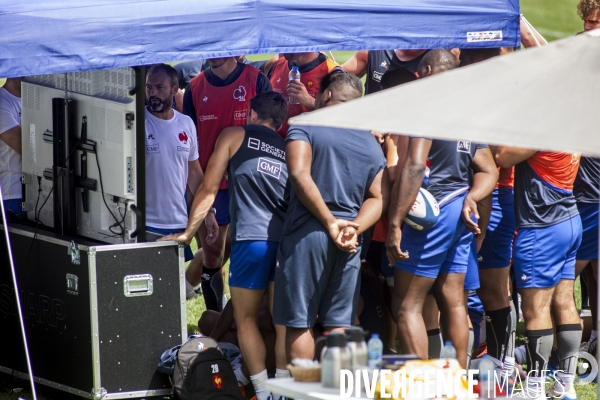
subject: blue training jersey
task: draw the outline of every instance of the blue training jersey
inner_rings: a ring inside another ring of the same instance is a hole
[[[425,187],[436,199],[441,206],[449,203],[456,199],[469,190],[472,183],[472,179],[473,175],[472,166],[473,157],[478,149],[487,148],[487,145],[474,143],[470,141],[461,140],[455,141],[440,140],[434,139],[428,157],[430,171],[428,181]]]

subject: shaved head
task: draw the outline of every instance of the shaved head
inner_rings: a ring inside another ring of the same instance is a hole
[[[457,67],[457,62],[455,56],[445,49],[436,49],[427,53],[420,62],[418,69],[419,77],[422,78],[442,72],[453,69]]]

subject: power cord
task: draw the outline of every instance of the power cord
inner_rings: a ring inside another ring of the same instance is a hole
[[[123,223],[125,222],[125,218],[121,221],[119,221],[107,204],[105,196],[103,187],[103,183],[101,169],[99,162],[99,156],[96,151],[95,157],[98,170],[100,184],[102,197],[104,204],[109,212],[113,218],[116,223],[109,227],[109,231],[115,235],[115,237],[122,237],[124,243],[125,241],[125,229]],[[113,231],[112,228],[117,226],[120,228],[121,232],[119,233]],[[118,208],[118,203],[117,206]]]
[[[32,249],[37,238],[38,227],[41,222],[39,219],[39,217],[43,208],[52,194],[55,185],[53,185],[46,198],[38,210],[37,209],[37,204],[38,204],[41,192],[41,180],[42,178],[38,176],[38,197],[36,201],[36,205],[34,209],[34,218],[36,223],[32,240],[28,252],[24,269],[20,276],[18,280],[20,286],[23,278],[25,275],[27,270]],[[78,147],[80,142],[78,142],[72,149],[65,160],[57,178],[57,179],[61,178],[62,174],[67,163],[71,156]]]

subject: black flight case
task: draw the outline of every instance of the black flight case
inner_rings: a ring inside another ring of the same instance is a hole
[[[36,382],[90,399],[108,399],[141,398],[171,394],[171,385],[167,376],[155,371],[162,351],[186,341],[187,335],[183,246],[173,242],[154,242],[135,244],[109,245],[62,237],[49,232],[10,224],[9,232],[19,287],[34,378]],[[0,371],[27,379],[27,371],[6,244],[4,238],[4,225],[0,226]]]

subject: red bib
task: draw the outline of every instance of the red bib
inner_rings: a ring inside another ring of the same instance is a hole
[[[288,101],[288,111],[287,116],[282,126],[278,132],[284,139],[289,128],[288,121],[289,118],[299,115],[304,112],[309,112],[309,109],[290,99],[287,94],[287,86],[290,72],[288,60],[282,57],[273,65],[270,80],[273,90],[283,95]],[[308,72],[302,72],[300,81],[303,83],[310,95],[315,98],[319,90],[321,79],[339,65],[328,58],[312,70]]]
[[[194,78],[190,82],[190,87],[192,91],[193,102],[196,112],[197,129],[199,153],[199,160],[203,171],[205,171],[210,157],[213,153],[218,136],[225,128],[233,126],[241,126],[246,124],[250,101],[256,94],[257,79],[261,71],[247,64],[238,79],[231,84],[223,87],[212,86],[206,78],[204,72]],[[228,184],[224,177],[219,189],[228,189]]]

